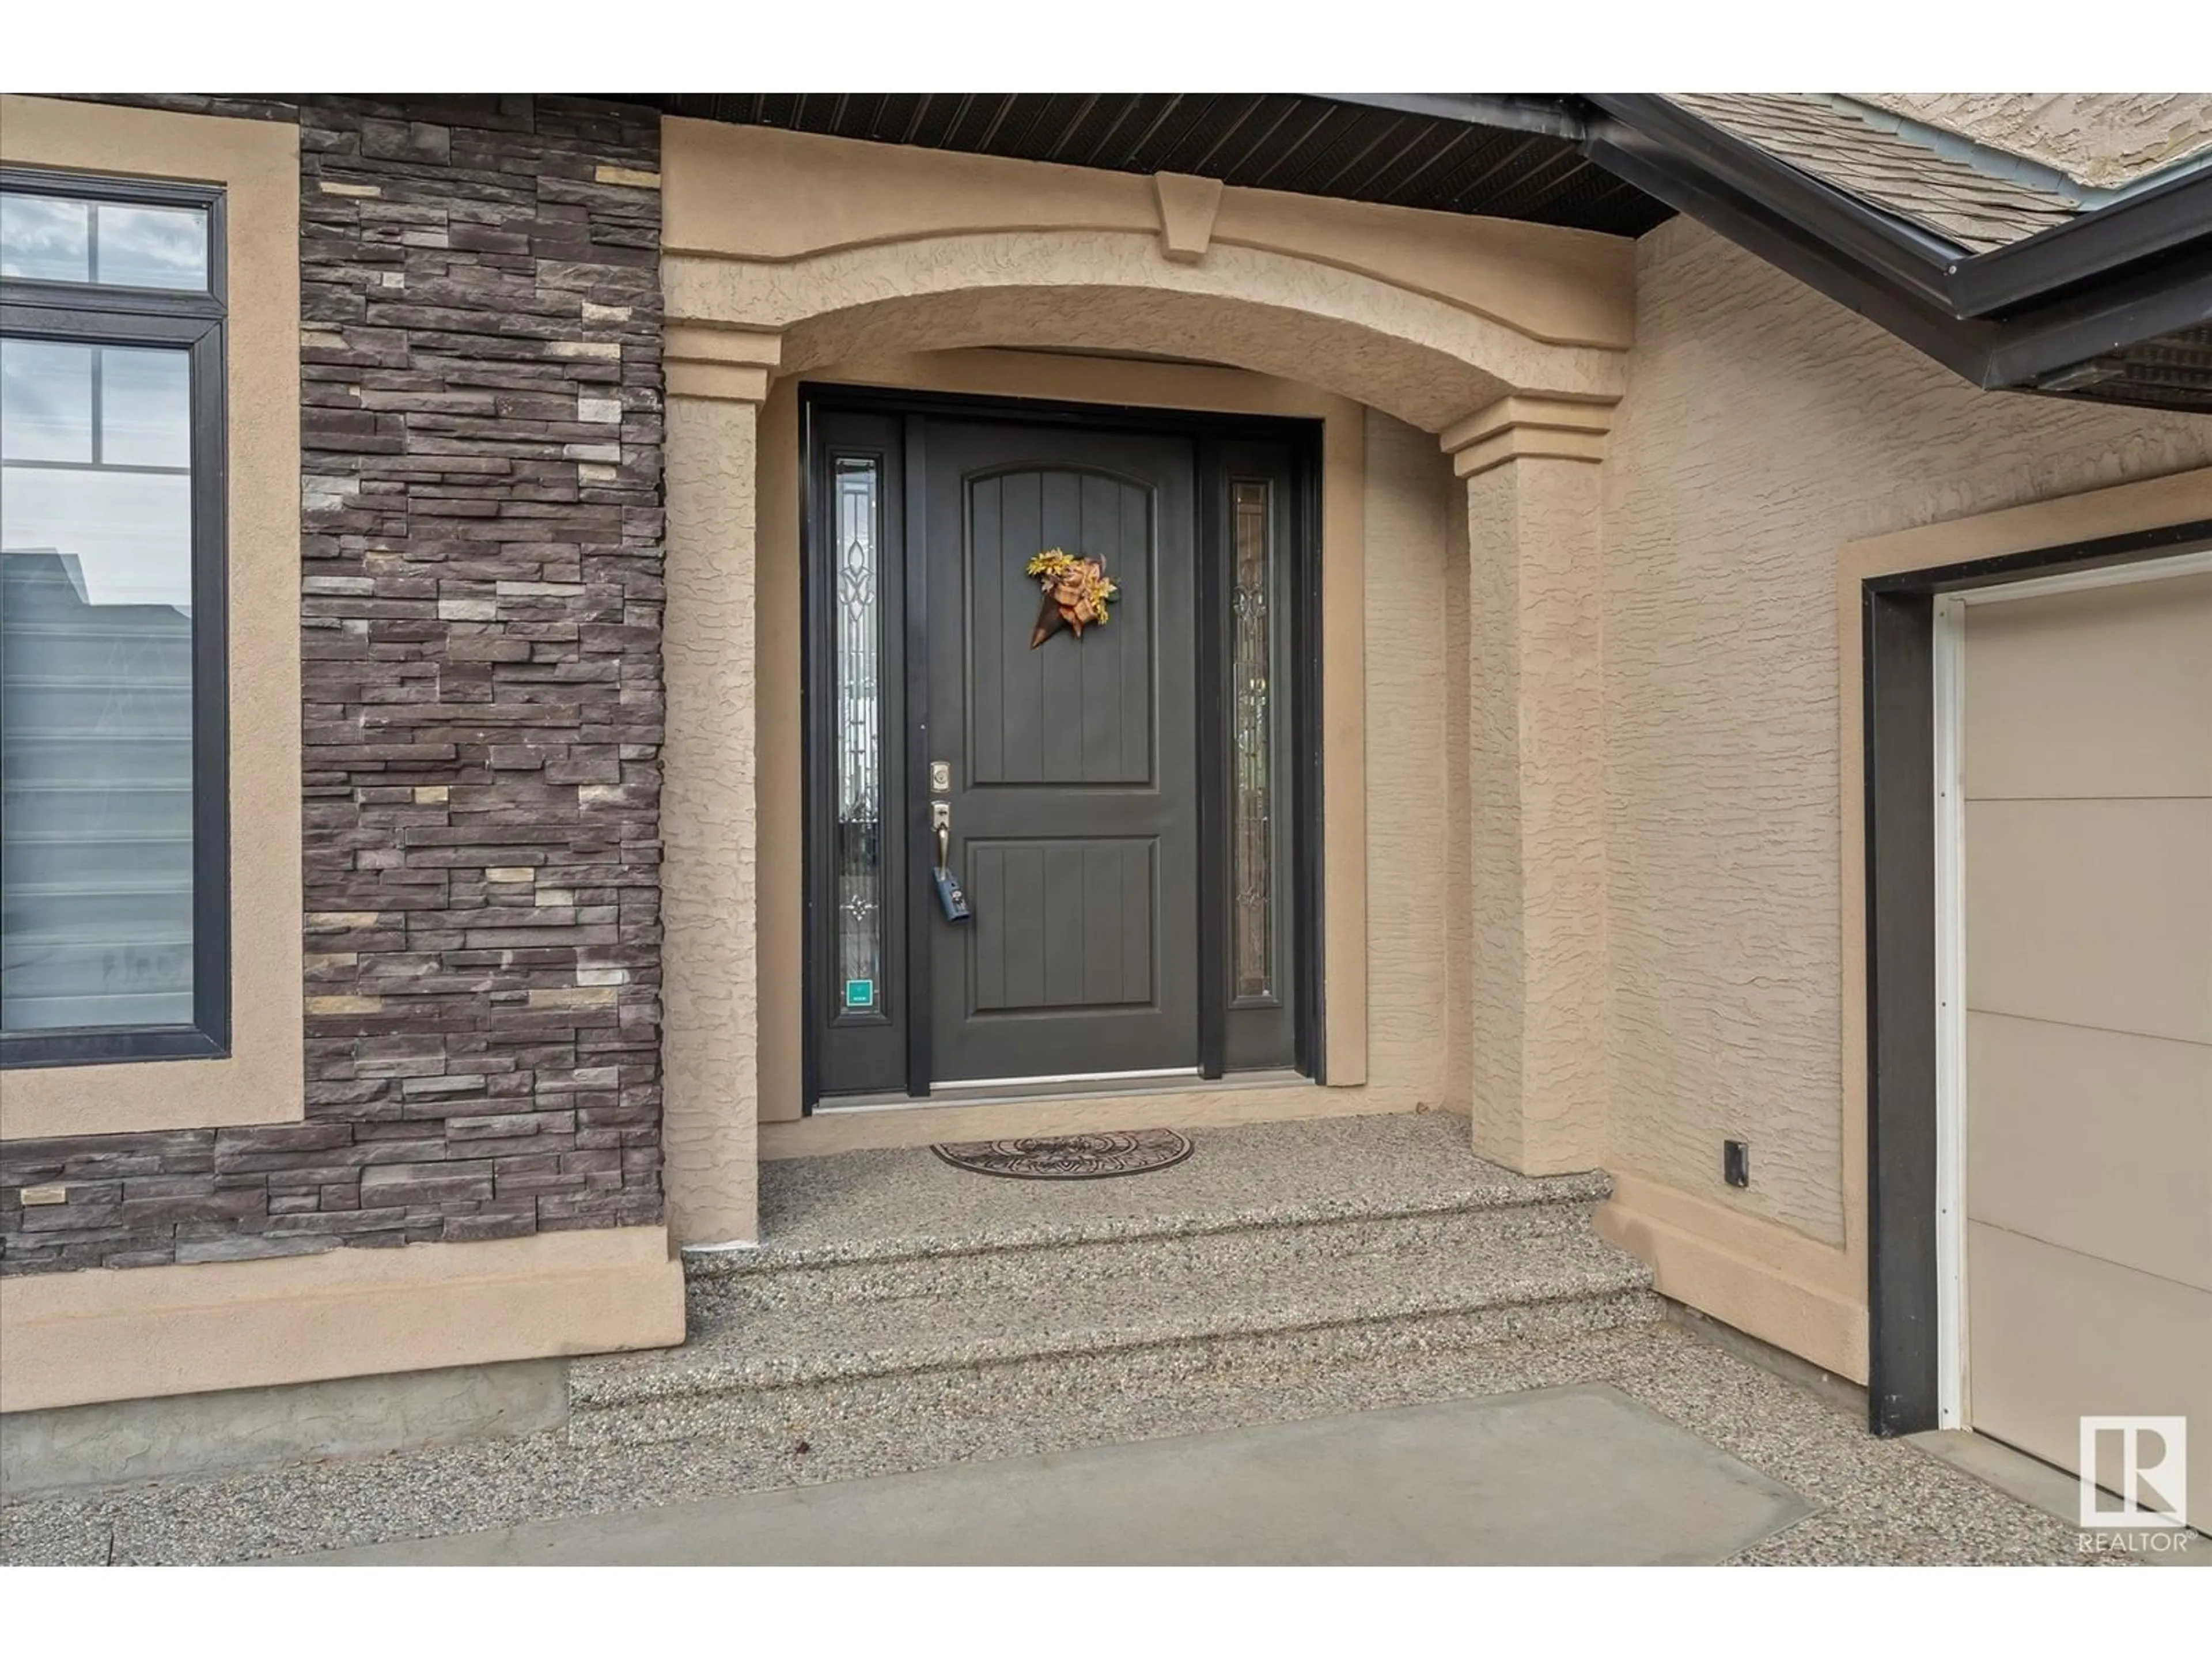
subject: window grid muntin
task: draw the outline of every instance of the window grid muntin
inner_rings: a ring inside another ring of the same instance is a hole
[[[0,275],[0,285],[21,301],[64,308],[88,307],[103,313],[145,312],[165,315],[191,314],[222,318],[227,311],[227,195],[219,187],[169,181],[126,179],[46,169],[0,167],[0,192],[15,196],[58,198],[100,206],[192,209],[205,214],[206,283],[202,289],[169,289]]]

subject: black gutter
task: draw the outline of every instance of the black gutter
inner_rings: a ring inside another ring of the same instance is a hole
[[[1692,158],[1717,177],[1784,210],[1835,246],[1959,319],[1989,317],[2010,307],[2046,302],[2065,289],[2106,277],[2123,266],[2181,249],[2212,236],[2212,169],[2185,176],[1996,249],[1973,255],[1833,187],[1662,97],[1650,94],[1588,94],[1589,100],[1613,121]],[[1607,122],[1590,123],[1590,138],[1603,137]]]
[[[1749,198],[1783,210],[1828,245],[1954,317],[1947,289],[1946,269],[1960,253],[1954,246],[1881,211],[1660,97],[1649,94],[1588,94],[1605,118],[1591,123],[1590,141],[1610,137],[1617,145],[1639,139],[1691,160],[1711,179]]]
[[[2191,174],[1984,254],[1973,255],[1817,179],[1657,95],[1584,94],[1551,101],[1468,94],[1345,95],[1344,100],[1483,125],[1551,120],[1555,137],[1574,133],[1585,157],[1650,196],[1692,216],[1987,390],[2034,387],[2096,357],[2212,319],[2212,168]]]
[[[2147,205],[2105,231],[2104,218],[2135,204],[2119,204],[1991,253],[1952,262],[1948,278],[1923,256],[1917,272],[1883,215],[1668,106],[1648,130],[1641,124],[1647,107],[1661,99],[1592,97],[1603,112],[1591,121],[1584,150],[1591,158],[1880,325],[1985,390],[2029,387],[2092,358],[2212,319],[2212,174],[2181,179],[2137,199]],[[2043,245],[1982,288],[2012,301],[2003,318],[1961,311],[1949,283],[1978,278],[1982,261],[2033,245]],[[2052,289],[2028,290],[2020,279],[2023,272],[2052,283]]]
[[[1960,324],[1855,266],[1838,262],[1831,248],[1811,233],[1765,204],[1680,164],[1668,151],[1626,130],[1609,130],[1588,140],[1585,151],[1596,164],[1681,211],[1977,383],[1990,344],[1988,324]]]
[[[2104,284],[2084,289],[2067,301],[1999,322],[1979,381],[1991,389],[2038,385],[2063,368],[2179,331],[2201,326],[2212,319],[2212,239],[2202,249],[2182,259],[2164,261]]]
[[[2032,386],[2066,367],[2212,318],[2212,240],[2201,252],[2133,272],[2007,321],[1956,318],[1846,260],[1806,227],[1763,203],[1721,185],[1662,146],[1602,127],[1585,144],[1590,159],[1640,189],[1680,209],[1987,390]]]
[[[2212,236],[2212,166],[1979,255],[1954,267],[1952,302],[1962,315],[1986,315],[2079,283],[2094,280],[2115,265],[2161,255]]]

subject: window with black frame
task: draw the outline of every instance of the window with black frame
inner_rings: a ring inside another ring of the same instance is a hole
[[[0,170],[0,1065],[52,1065],[222,1054],[229,1046],[224,571],[223,232],[222,193],[202,186]]]

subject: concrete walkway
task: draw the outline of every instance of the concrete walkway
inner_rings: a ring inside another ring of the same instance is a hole
[[[1679,1327],[1660,1325],[1596,1333],[1498,1355],[1443,1353],[1192,1401],[1173,1422],[1117,1402],[972,1425],[915,1419],[894,1440],[854,1439],[835,1421],[812,1426],[806,1442],[577,1446],[562,1429],[416,1451],[300,1461],[208,1479],[142,1482],[0,1504],[0,1563],[181,1564],[291,1559],[375,1561],[1565,1561],[1708,1559],[1767,1564],[2106,1563],[2080,1549],[2075,1525],[1915,1443],[1868,1435],[1862,1405],[1812,1392]]]
[[[604,1565],[1631,1565],[1717,1563],[1810,1513],[1806,1499],[1604,1384],[1551,1389],[1018,1458],[301,1557],[297,1564]]]

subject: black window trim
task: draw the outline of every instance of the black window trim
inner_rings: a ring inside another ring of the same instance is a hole
[[[202,293],[0,277],[0,335],[94,344],[163,344],[186,349],[190,362],[192,434],[193,1019],[185,1025],[69,1028],[0,1035],[0,1071],[182,1059],[224,1058],[231,1053],[228,650],[227,234],[224,192],[220,187],[11,167],[0,169],[0,190],[134,204],[200,207],[209,216],[209,288]]]

